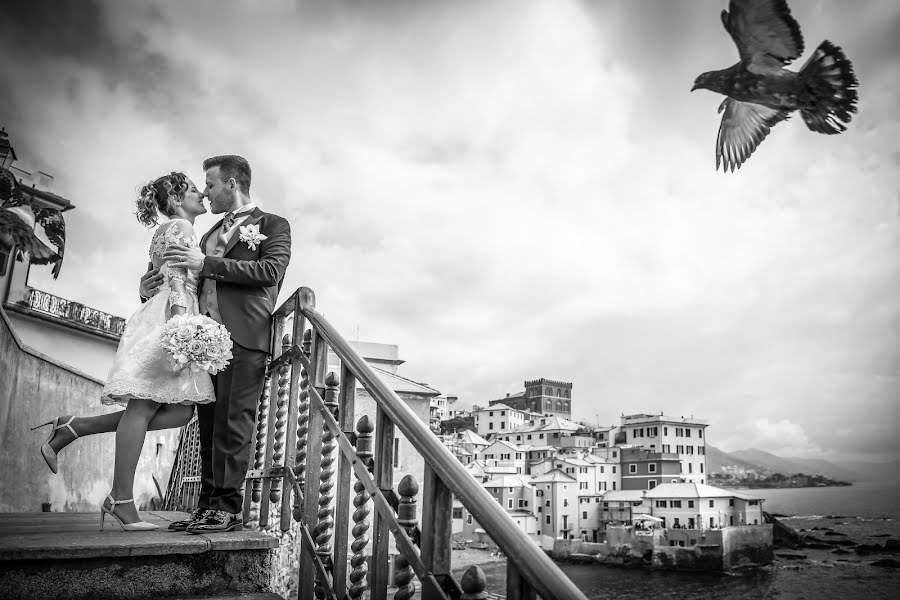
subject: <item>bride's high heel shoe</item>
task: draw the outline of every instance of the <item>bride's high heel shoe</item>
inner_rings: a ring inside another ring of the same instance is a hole
[[[32,431],[41,427],[52,425],[51,431],[45,443],[41,446],[40,451],[50,470],[55,474],[58,472],[57,457],[56,451],[50,446],[50,442],[56,434],[56,431],[64,427],[69,429],[76,440],[79,437],[71,425],[75,417],[71,416],[67,422],[60,424],[59,422],[62,417],[59,416],[54,419],[31,428]]]
[[[115,505],[133,502],[133,499],[119,500],[115,500],[110,493],[100,506],[100,531],[104,531],[104,523],[105,515],[108,514],[117,520],[124,531],[150,531],[158,529],[158,525],[142,521],[138,521],[134,523],[124,523],[120,517],[114,513]],[[106,508],[106,500],[109,500],[110,506]]]

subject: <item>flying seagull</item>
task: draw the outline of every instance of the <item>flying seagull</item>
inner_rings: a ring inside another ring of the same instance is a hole
[[[804,44],[799,25],[792,16],[785,0],[730,0],[729,9],[721,12],[722,23],[736,45],[740,56],[739,62],[725,69],[703,73],[695,80],[692,90],[705,89],[726,95],[717,112],[724,112],[716,140],[716,170],[721,163],[724,171],[733,171],[744,163],[768,134],[771,128],[798,109],[809,130],[825,134],[841,133],[857,109],[857,81],[851,64],[839,47],[826,40],[821,43],[798,73],[783,67],[803,54]]]

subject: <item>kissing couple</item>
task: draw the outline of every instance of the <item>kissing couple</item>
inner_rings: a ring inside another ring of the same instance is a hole
[[[267,357],[270,350],[271,318],[291,255],[291,234],[288,220],[260,209],[250,198],[251,170],[248,161],[237,155],[209,157],[203,164],[206,185],[203,192],[183,173],[175,172],[159,177],[141,188],[136,204],[138,222],[148,227],[157,227],[149,248],[150,264],[140,283],[141,307],[127,320],[100,402],[125,406],[123,411],[87,417],[63,415],[39,426],[52,425],[51,434],[40,450],[51,471],[57,473],[57,454],[75,439],[93,434],[116,431],[113,489],[100,506],[101,531],[105,514],[114,517],[125,531],[150,531],[159,527],[141,520],[132,497],[135,471],[147,431],[181,427],[191,420],[196,405],[200,439],[201,483],[198,506],[186,520],[170,523],[169,530],[201,533],[242,530],[242,488],[248,468],[256,408],[264,384]],[[174,373],[172,359],[159,341],[167,322],[174,317],[205,315],[226,328],[232,341],[232,360],[213,376],[204,370],[185,369]],[[193,225],[196,217],[207,212],[203,199],[208,199],[211,213],[225,216],[198,240]]]

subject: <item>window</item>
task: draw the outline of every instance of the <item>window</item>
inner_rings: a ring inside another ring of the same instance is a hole
[[[521,441],[522,438],[521,435],[517,435],[516,438],[517,441]]]
[[[500,423],[500,428],[502,429],[506,429],[506,423],[505,421]]]
[[[603,474],[604,472],[604,466],[601,465],[600,468],[600,473]]]
[[[704,466],[702,462],[699,466],[700,468],[700,473],[704,473]]]
[[[545,522],[547,525],[551,524],[551,515],[547,514],[545,518]]]
[[[656,470],[657,465],[655,463],[651,463],[649,464],[648,465],[648,472],[651,473],[656,473],[657,469]]]
[[[681,508],[682,504],[681,500],[673,500],[671,501],[670,502],[670,507],[673,508]]]
[[[699,438],[703,438],[703,431],[704,430],[700,429],[698,431],[698,436]]]
[[[688,472],[691,473],[693,472],[692,467],[693,466],[692,463],[688,463]]]
[[[685,431],[685,437],[691,438],[691,430],[688,428],[686,428]]]
[[[549,507],[551,506],[551,502],[550,500],[546,500],[545,502],[545,506]]]
[[[666,508],[667,506],[667,501],[665,500],[657,500],[656,503],[656,508]]]
[[[452,513],[452,518],[455,519],[462,519],[463,517],[463,508],[461,507],[454,507]]]
[[[668,428],[666,427],[663,428],[664,432],[663,435],[668,435]]]
[[[712,508],[714,507],[714,500],[709,500],[709,507]]]
[[[539,435],[539,439],[544,439],[544,434],[542,433],[540,434]]]
[[[582,518],[583,520],[587,520],[588,516],[587,515],[587,511],[583,511],[582,514]]]
[[[513,509],[513,499],[509,498],[507,502],[508,509]]]
[[[693,500],[688,500],[688,508],[694,508],[694,504],[695,504]]]
[[[729,505],[730,507],[734,507],[735,503],[734,504],[734,499],[732,498],[733,499],[729,499]]]
[[[637,465],[635,464],[630,464],[629,467],[629,473],[631,474],[635,474],[637,471]]]
[[[468,514],[466,518],[467,525],[468,524],[472,524],[473,520],[472,515],[470,514]]]
[[[616,474],[616,466],[612,466],[612,473]]]
[[[523,508],[527,506],[527,501],[523,499],[519,499],[518,502],[518,506],[519,508]]]
[[[492,416],[490,417],[494,416],[494,412],[492,411],[490,411],[489,414],[489,416]]]
[[[564,498],[563,501],[563,505],[564,507],[568,507],[569,503],[568,504],[568,499]]]
[[[710,517],[709,520],[709,524],[710,528],[711,528],[715,526],[714,517]]]
[[[648,485],[647,489],[650,490],[654,489],[656,487],[657,483],[657,481],[653,479],[649,480],[648,481]]]
[[[489,422],[488,427],[489,430],[492,430],[493,428],[493,422]]]
[[[505,416],[506,415],[505,411],[501,411],[501,416]]]

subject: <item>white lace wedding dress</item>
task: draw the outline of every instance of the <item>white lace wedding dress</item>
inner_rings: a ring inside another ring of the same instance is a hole
[[[160,267],[165,278],[157,293],[140,307],[128,320],[119,344],[114,361],[101,395],[102,404],[125,404],[133,397],[147,399],[160,403],[196,404],[214,402],[215,396],[210,376],[207,372],[192,372],[188,368],[180,374],[174,374],[166,352],[160,345],[160,336],[163,325],[171,315],[171,306],[176,305],[185,307],[189,316],[198,314],[197,286],[198,272],[168,266],[162,257],[168,247],[175,243],[198,248],[198,240],[189,221],[178,219],[160,225],[151,241],[150,258],[154,267]]]

